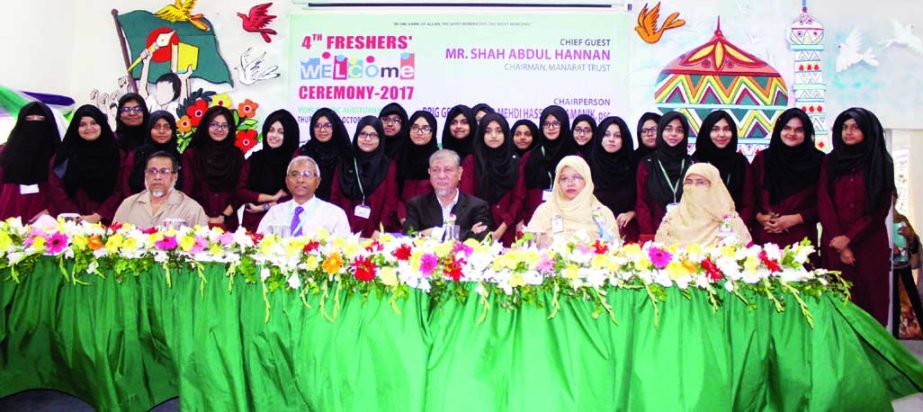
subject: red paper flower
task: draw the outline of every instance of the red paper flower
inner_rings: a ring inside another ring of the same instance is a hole
[[[204,115],[208,108],[208,104],[205,100],[201,99],[197,99],[194,103],[187,108],[187,114],[191,122],[192,126],[198,127]]]
[[[402,261],[408,261],[412,254],[412,249],[409,245],[403,244],[400,247],[393,251],[393,255],[397,260]]]
[[[701,265],[706,272],[709,280],[713,282],[720,281],[723,277],[722,273],[715,264],[715,263],[708,259],[706,259],[701,262]]]
[[[237,132],[236,137],[235,144],[242,152],[246,153],[257,145],[257,130],[242,130]]]
[[[354,275],[356,279],[365,282],[372,282],[376,276],[377,268],[368,256],[365,257],[355,257],[353,263]]]
[[[773,273],[781,271],[781,268],[777,260],[769,259],[765,251],[761,251],[759,255],[760,261]]]
[[[608,250],[608,246],[597,239],[594,243],[593,246],[594,250],[597,255],[601,255],[607,253],[609,249]]]
[[[458,259],[454,256],[450,256],[443,259],[443,274],[451,279],[456,282],[460,281],[461,277],[463,276],[462,267],[466,263],[465,259]]]
[[[317,250],[321,244],[317,241],[313,240],[311,240],[304,246],[303,251],[304,253],[308,253]]]
[[[244,99],[246,100],[238,105],[238,114],[241,119],[251,118],[255,116],[256,111],[259,106],[258,104],[248,99]]]
[[[257,233],[247,232],[247,234],[251,239],[255,245],[260,243],[259,242],[264,238],[264,234],[260,233]]]
[[[118,222],[117,223],[113,223],[113,224],[109,226],[109,229],[114,232],[115,232],[119,231],[122,227],[123,226],[122,223]]]
[[[383,250],[383,246],[378,240],[374,240],[372,243],[367,246],[366,246],[365,250],[368,252],[379,252]]]
[[[153,234],[157,232],[159,230],[155,227],[150,227],[143,230],[142,231],[143,234]]]

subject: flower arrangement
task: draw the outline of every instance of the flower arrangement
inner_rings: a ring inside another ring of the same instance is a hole
[[[234,117],[233,122],[238,125],[234,143],[245,155],[261,141],[262,137],[258,131],[259,122],[255,118],[259,104],[249,99],[243,101],[235,106],[233,101],[229,95],[225,93],[206,92],[200,89],[190,95],[176,113],[180,116],[177,122],[178,148],[182,153],[189,144],[191,137],[198,127],[207,109],[214,106],[222,106],[230,109]]]
[[[396,312],[396,301],[406,297],[412,288],[426,292],[437,302],[447,299],[468,299],[473,292],[484,306],[483,319],[486,315],[490,299],[509,311],[525,304],[542,305],[542,294],[553,295],[550,319],[557,315],[560,299],[580,299],[595,302],[595,316],[605,315],[617,322],[617,316],[604,297],[614,289],[644,290],[659,317],[658,304],[667,298],[667,288],[676,288],[686,295],[697,289],[707,293],[709,303],[716,312],[726,299],[737,299],[754,306],[747,297],[764,296],[780,311],[785,309],[783,294],[793,297],[809,324],[814,325],[806,300],[830,292],[848,301],[849,285],[835,272],[810,268],[809,258],[815,250],[807,241],[781,248],[775,245],[681,247],[650,243],[619,246],[598,241],[592,243],[557,240],[546,250],[518,246],[506,250],[499,243],[457,242],[385,235],[375,240],[317,234],[313,237],[290,237],[223,231],[218,228],[142,229],[129,225],[106,226],[49,220],[32,226],[23,225],[17,217],[0,222],[0,270],[11,274],[7,279],[17,283],[42,256],[56,260],[63,278],[74,284],[85,284],[88,276],[141,274],[158,265],[169,287],[177,268],[186,267],[199,274],[201,288],[205,288],[204,263],[224,264],[229,290],[236,280],[261,285],[265,294],[279,289],[298,293],[305,304],[308,293],[334,298],[334,308],[319,308],[331,321],[338,313],[340,297],[349,294],[388,296]],[[271,309],[266,298],[267,320]]]

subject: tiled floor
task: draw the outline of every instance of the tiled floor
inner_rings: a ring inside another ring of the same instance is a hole
[[[56,412],[60,411],[79,412],[92,412],[93,408],[79,399],[60,392],[48,390],[33,390],[20,393],[0,400],[0,411],[17,412],[25,411],[36,412]],[[896,412],[914,412],[923,411],[923,393],[893,401],[893,407]],[[923,341],[902,341],[909,350],[923,363]],[[150,410],[153,412],[173,412],[179,410],[178,399],[172,399]]]

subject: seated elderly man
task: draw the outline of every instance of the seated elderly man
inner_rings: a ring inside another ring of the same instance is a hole
[[[291,200],[276,205],[270,208],[259,224],[257,232],[262,233],[270,232],[272,227],[285,227],[287,233],[293,236],[310,235],[322,228],[334,236],[350,236],[350,227],[345,212],[339,207],[313,196],[321,181],[320,171],[315,160],[307,156],[297,156],[290,161],[285,178],[286,185],[292,196]]]
[[[462,240],[470,238],[481,240],[488,234],[488,228],[493,224],[489,206],[484,200],[461,193],[457,188],[463,172],[458,154],[452,150],[442,149],[432,154],[429,159],[429,176],[434,192],[411,199],[407,205],[407,217],[404,223],[405,232],[417,231],[423,235],[444,238],[449,225],[458,225],[457,239]]]
[[[201,225],[205,227],[208,223],[208,219],[203,209],[194,199],[175,189],[179,168],[179,161],[171,153],[164,151],[158,151],[148,156],[144,173],[144,181],[146,190],[125,199],[118,208],[113,219],[114,222],[132,224],[142,228],[147,228],[159,226],[167,220],[178,221],[187,226]]]

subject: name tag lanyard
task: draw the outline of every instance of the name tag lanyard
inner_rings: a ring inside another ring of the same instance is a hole
[[[660,168],[668,185],[672,192],[673,196],[673,204],[678,203],[677,197],[677,193],[680,183],[681,178],[677,179],[675,183],[672,182],[669,177],[667,172],[660,161],[661,160],[657,160],[658,165]],[[681,171],[685,169],[685,159],[682,160],[681,167]]]
[[[361,195],[362,195],[362,205],[365,206],[365,201],[366,197],[359,173],[358,168],[357,160],[354,157],[354,169]]]

